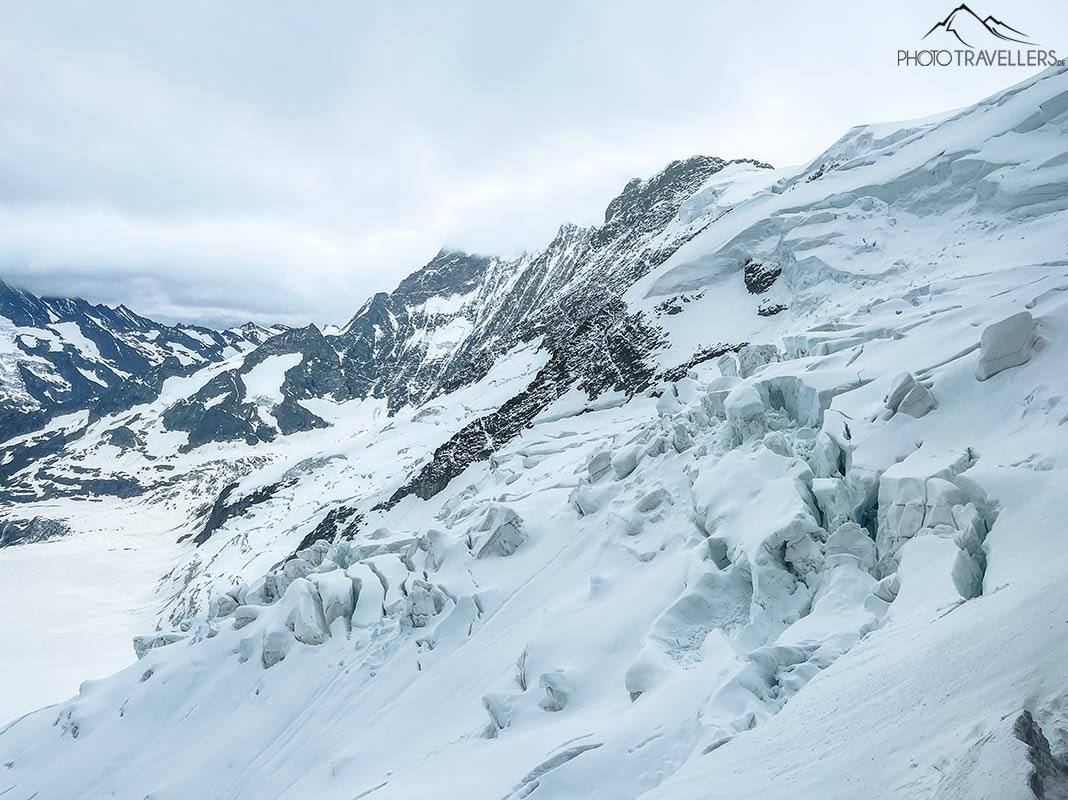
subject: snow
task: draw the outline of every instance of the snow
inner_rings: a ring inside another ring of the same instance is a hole
[[[102,386],[107,387],[108,384],[103,380],[93,371],[77,368],[80,374],[87,379]]]
[[[205,411],[218,405],[226,399],[227,395],[223,393],[207,399],[203,403],[203,407]]]
[[[179,362],[184,366],[188,366],[201,360],[195,353],[188,348],[178,343],[169,343],[168,347],[172,355],[177,358]]]
[[[427,299],[424,303],[412,307],[412,312],[420,312],[426,316],[447,315],[453,315],[459,313],[465,306],[474,301],[477,294],[476,291],[464,294],[455,294],[442,297],[434,296]]]
[[[36,514],[63,518],[76,529],[73,535],[39,543],[6,548],[0,551],[0,604],[3,608],[4,657],[0,659],[0,685],[18,689],[0,693],[0,719],[7,721],[76,692],[83,681],[102,678],[134,661],[130,638],[151,627],[157,599],[155,594],[160,567],[175,557],[177,548],[167,527],[159,525],[160,512],[147,507],[113,508],[106,517],[78,514],[73,502],[35,508]]]
[[[473,327],[469,321],[461,317],[451,320],[444,326],[434,329],[425,337],[426,347],[426,359],[433,359],[447,357],[455,348],[461,342],[472,332]]]
[[[84,335],[78,323],[74,322],[59,322],[51,324],[51,328],[60,334],[63,339],[75,347],[85,359],[95,361],[103,360],[96,344]]]
[[[200,387],[220,365],[165,385],[165,399],[92,426],[67,457],[100,469],[111,457],[94,444],[120,418],[146,432],[146,452],[124,454],[121,468],[146,478],[164,464],[194,478],[158,486],[138,500],[68,501],[39,511],[73,521],[79,535],[0,555],[1,603],[24,612],[0,619],[0,635],[45,656],[6,661],[0,686],[30,686],[27,698],[7,692],[8,713],[55,701],[0,732],[0,790],[23,796],[302,798],[672,798],[947,798],[1031,800],[1037,753],[1019,734],[1025,709],[1049,739],[1053,758],[1068,755],[1068,560],[1062,536],[1068,444],[1068,256],[1064,236],[1068,204],[1044,188],[1062,154],[1066,119],[1051,112],[1068,89],[1068,70],[1053,70],[977,107],[919,124],[856,129],[828,151],[844,162],[812,179],[820,162],[765,182],[746,169],[701,189],[703,208],[732,208],[633,288],[627,302],[648,314],[667,294],[693,292],[680,313],[656,319],[671,342],[655,355],[664,367],[685,362],[701,345],[750,343],[725,362],[705,361],[650,391],[591,399],[574,387],[540,413],[527,429],[430,498],[383,503],[455,433],[524,390],[549,357],[537,341],[507,353],[482,381],[389,417],[383,400],[303,402],[333,424],[256,447],[230,442],[183,452],[158,428],[161,409]],[[790,301],[790,312],[763,318],[740,276],[742,256],[777,260],[784,270],[768,294]],[[231,519],[198,548],[182,535],[196,533],[205,508],[232,482],[236,499],[273,486],[271,496]],[[243,375],[249,397],[280,403],[283,378],[300,356],[271,356]],[[358,515],[354,538],[293,551],[328,514],[347,508]],[[98,673],[125,664],[115,676],[88,682],[71,699],[73,672]],[[101,642],[98,662],[70,658]],[[1047,797],[1063,791],[1054,765]],[[140,621],[137,663],[128,637]],[[998,160],[1011,139],[1017,159]]]
[[[272,406],[282,402],[284,398],[281,389],[286,372],[301,363],[304,355],[298,353],[269,356],[255,366],[249,371],[241,376],[246,388],[246,397],[250,400],[264,400]]]

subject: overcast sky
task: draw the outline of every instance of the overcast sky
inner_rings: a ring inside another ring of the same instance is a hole
[[[545,244],[563,220],[593,224],[630,177],[653,174],[671,160],[694,154],[760,158],[777,166],[809,161],[853,124],[920,117],[966,105],[1028,76],[1028,69],[896,67],[896,49],[921,47],[920,37],[956,5],[949,2],[618,2],[462,2],[291,2],[188,0],[178,3],[5,0],[0,6],[0,277],[37,292],[72,295],[129,307],[159,319],[229,324],[240,320],[342,322],[374,291],[389,289],[443,246],[510,255]],[[974,0],[977,13],[994,15],[1068,56],[1068,3]]]

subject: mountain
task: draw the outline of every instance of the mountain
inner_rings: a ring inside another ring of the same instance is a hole
[[[552,377],[542,377],[538,385],[552,383],[560,393],[576,380],[595,394],[609,388],[632,391],[642,388],[649,377],[641,359],[655,345],[655,333],[627,315],[619,298],[624,290],[724,210],[711,201],[698,209],[683,209],[683,204],[712,176],[725,169],[740,171],[768,168],[759,162],[696,157],[673,163],[649,181],[635,180],[607,208],[604,225],[585,228],[565,224],[546,248],[513,260],[444,250],[390,293],[372,296],[336,335],[322,335],[315,327],[289,332],[248,358],[242,366],[218,376],[168,414],[167,427],[189,433],[189,445],[238,439],[254,442],[326,425],[325,421],[300,406],[299,401],[329,397],[337,401],[368,397],[385,398],[392,414],[405,405],[417,405],[481,379],[500,356],[521,343],[543,338],[543,348],[552,355]],[[285,372],[280,401],[267,418],[257,412],[240,376],[267,358],[280,365],[284,356],[300,357]]]
[[[982,19],[964,3],[954,9],[941,21],[935,24],[925,35],[925,39],[933,33],[938,32],[952,34],[956,40],[968,47],[982,46],[990,41],[987,36],[991,35],[1002,41],[1033,45],[1027,35],[990,15]]]
[[[139,315],[121,305],[116,308],[92,304],[80,299],[38,297],[0,281],[0,442],[35,429],[56,416],[87,409],[109,397],[126,384],[143,380],[152,373],[154,380],[192,372],[206,365],[255,346],[277,332],[253,325],[220,332],[197,326],[165,326]]]
[[[858,126],[799,169],[697,156],[627,185],[596,227],[564,226],[545,248],[514,260],[444,250],[390,293],[371,297],[342,328],[286,330],[252,349],[163,380],[138,402],[27,438],[64,437],[9,474],[0,554],[0,634],[13,658],[0,659],[1,717],[31,712],[0,729],[0,792],[13,797],[542,798],[771,798],[903,797],[1032,800],[1068,792],[1068,659],[1063,519],[1068,385],[1068,195],[1068,68],[1058,67],[961,111],[917,122]],[[25,451],[6,443],[0,462]]]

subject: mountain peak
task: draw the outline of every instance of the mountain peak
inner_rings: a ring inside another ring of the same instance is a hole
[[[664,199],[681,197],[690,194],[712,175],[729,165],[737,163],[748,163],[760,168],[772,168],[767,163],[747,158],[726,160],[718,157],[705,155],[696,155],[673,161],[649,179],[633,178],[626,185],[621,193],[609,203],[605,211],[604,222],[606,226],[610,223],[630,224],[635,213],[639,214],[656,206]]]

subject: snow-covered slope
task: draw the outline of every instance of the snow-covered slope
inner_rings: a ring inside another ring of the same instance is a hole
[[[391,294],[372,299],[338,335],[292,330],[251,352],[163,382],[158,397],[92,421],[53,420],[78,432],[17,474],[22,520],[62,521],[69,536],[18,548],[23,565],[92,552],[104,520],[137,539],[136,557],[159,587],[140,574],[109,589],[130,599],[100,611],[74,609],[78,585],[106,596],[106,577],[73,574],[0,584],[4,607],[29,609],[5,624],[7,640],[58,642],[72,623],[111,653],[134,619],[146,623],[132,665],[0,731],[0,791],[13,797],[564,798],[842,797],[1053,798],[1068,794],[1068,590],[1062,506],[1068,446],[1068,70],[1056,68],[964,111],[914,124],[858,128],[799,171],[693,159],[628,188],[591,232],[566,228],[545,252],[513,262],[445,252]],[[62,491],[92,481],[131,481],[138,493]],[[51,598],[51,621],[34,617],[37,597]],[[16,663],[0,684],[27,682]]]

